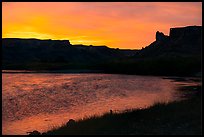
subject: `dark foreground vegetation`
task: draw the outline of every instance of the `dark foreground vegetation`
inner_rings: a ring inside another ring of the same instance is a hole
[[[112,112],[104,114],[103,116],[95,116],[77,121],[71,120],[66,124],[59,127],[54,128],[46,133],[42,133],[42,135],[89,135],[93,134],[98,135],[102,134],[103,135],[110,134],[145,135],[198,135],[202,134],[201,119],[201,86],[183,86],[178,93],[183,99],[183,100],[170,103],[166,104],[162,103],[158,103],[150,107],[145,109],[131,110],[125,111],[121,113],[116,113]]]
[[[134,59],[130,59],[112,60],[101,63],[85,64],[79,64],[75,63],[71,64],[67,63],[30,63],[29,65],[23,64],[22,65],[20,70],[31,70],[31,72],[34,72],[39,73],[37,72],[50,73],[54,72],[61,73],[100,73],[121,74],[125,74],[146,75],[153,75],[174,76],[194,76],[199,73],[201,72],[201,56],[197,55],[199,56],[177,57],[166,57],[148,58]],[[10,66],[13,71],[15,72],[16,71],[12,68],[16,68],[14,66]]]
[[[144,75],[155,75],[174,76],[194,76],[196,73],[201,72],[201,56],[188,56],[186,57],[162,57],[146,58],[134,59],[115,61],[109,62],[100,67],[104,72],[109,73],[129,74]]]

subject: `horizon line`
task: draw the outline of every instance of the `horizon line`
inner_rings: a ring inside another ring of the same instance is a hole
[[[139,49],[135,49],[123,48],[113,48],[106,45],[91,45],[93,44],[85,45],[80,43],[78,44],[72,44],[70,43],[70,45],[75,46],[85,46],[90,47],[91,46],[96,47],[103,46],[107,47],[111,49],[115,49],[128,50],[140,50],[143,48]],[[2,40],[5,39],[19,39],[34,40],[43,40],[58,41],[69,41],[70,42],[70,40],[66,39],[47,39],[33,38],[7,38],[9,37],[3,38],[2,36]]]

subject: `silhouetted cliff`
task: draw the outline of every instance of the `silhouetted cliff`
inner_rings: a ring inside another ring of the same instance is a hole
[[[189,27],[175,28],[171,28],[169,36],[164,35],[162,32],[156,31],[156,40],[148,46],[140,50],[125,50],[109,48],[106,46],[96,46],[88,45],[90,46],[80,45],[71,45],[68,40],[49,40],[27,39],[2,39],[2,69],[46,70],[74,70],[81,69],[96,70],[100,70],[100,72],[111,73],[136,74],[147,75],[178,75],[182,76],[200,74],[201,70],[201,36],[202,26],[187,26]]]
[[[187,26],[189,27],[175,28],[171,28],[169,37],[165,35],[161,32],[157,31],[156,34],[156,40],[148,46],[142,49],[133,56],[125,60],[121,60],[107,64],[104,68],[107,72],[116,73],[136,74],[145,75],[165,75],[188,76],[193,76],[202,74],[201,63],[201,48],[202,44],[201,43],[202,37],[201,33],[202,27],[200,26]]]
[[[160,32],[156,32],[156,41],[155,41],[148,46],[144,48],[139,52],[136,55],[136,57],[145,57],[172,56],[185,56],[194,55],[198,54],[201,55],[201,42],[202,36],[201,32],[202,30],[202,26],[186,26],[188,27],[172,28],[171,27],[170,32],[169,36],[165,36],[164,34]]]

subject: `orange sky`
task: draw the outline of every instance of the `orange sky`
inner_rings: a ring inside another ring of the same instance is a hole
[[[202,2],[2,2],[2,38],[28,38],[51,39],[68,39],[72,44],[103,45],[107,45],[108,47],[126,49],[140,49],[148,45],[155,40],[155,34],[157,30],[162,32],[167,35],[169,34],[169,29],[172,27],[178,27],[190,25],[202,25]]]

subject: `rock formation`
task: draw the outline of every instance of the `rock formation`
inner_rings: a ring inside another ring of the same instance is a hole
[[[66,126],[71,127],[69,126],[74,126],[76,123],[76,121],[72,119],[68,119],[70,120],[66,123]]]
[[[202,27],[200,26],[188,26],[186,27],[180,27],[174,28],[170,28],[170,32],[169,35],[172,40],[176,40],[180,38],[186,38],[193,37],[197,37],[201,36]]]
[[[168,36],[165,35],[161,32],[157,31],[156,34],[156,41],[162,41],[163,42],[168,39]]]
[[[136,57],[144,57],[163,56],[169,55],[174,56],[178,56],[197,55],[201,54],[201,40],[202,40],[201,36],[202,26],[186,26],[188,27],[172,28],[171,27],[170,32],[169,36],[164,35],[162,32],[157,31],[156,34],[156,40],[148,46],[142,49],[140,52],[136,53]]]

